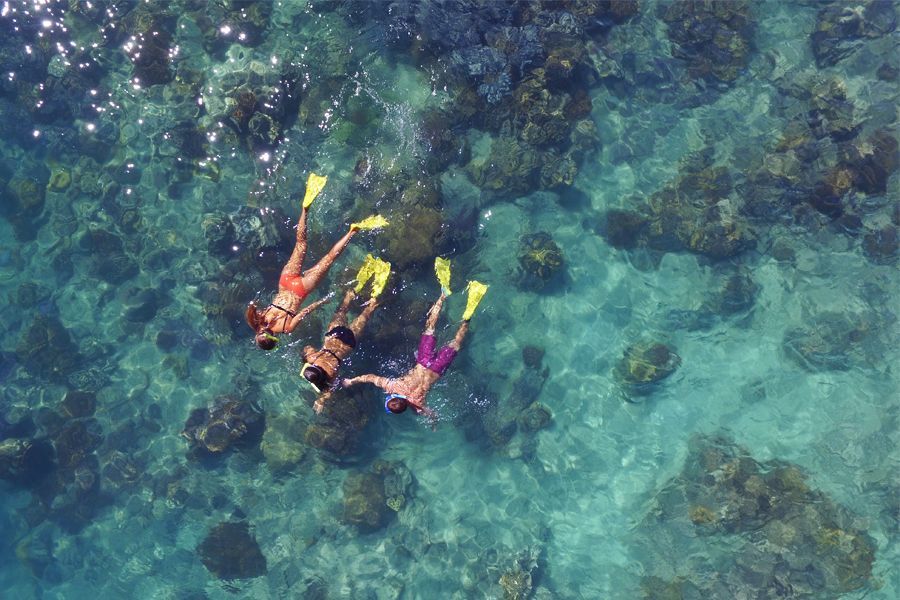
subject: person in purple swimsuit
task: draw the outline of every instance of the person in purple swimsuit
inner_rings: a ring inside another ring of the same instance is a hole
[[[425,329],[421,337],[418,349],[416,365],[400,378],[388,378],[372,374],[363,375],[343,380],[343,386],[350,386],[360,383],[370,383],[385,391],[385,410],[390,413],[400,414],[410,407],[418,414],[425,415],[434,421],[436,414],[427,407],[426,396],[430,388],[446,371],[457,354],[469,327],[469,321],[465,320],[461,323],[452,341],[438,350],[436,348],[435,329],[445,297],[443,293],[429,311]]]

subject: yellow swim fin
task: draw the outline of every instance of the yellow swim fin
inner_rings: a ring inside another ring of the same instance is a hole
[[[450,270],[450,260],[439,257],[436,256],[434,266],[436,276],[442,288],[442,292],[447,296],[451,295],[450,284],[451,271]]]
[[[375,273],[377,261],[371,254],[368,254],[358,272],[356,278],[357,284],[354,289],[357,294],[362,291],[366,284],[372,277]]]
[[[375,270],[372,282],[372,293],[371,297],[374,299],[378,297],[383,291],[389,278],[391,269],[391,263],[379,259],[375,259]]]
[[[360,230],[364,230],[377,229],[385,226],[390,223],[381,215],[373,215],[359,222],[353,223],[351,225],[351,229]]]
[[[467,304],[461,320],[468,321],[474,313],[482,298],[485,294],[489,286],[474,280],[468,283],[467,290],[468,294],[467,299]]]
[[[314,173],[310,173],[307,181],[305,195],[302,204],[303,208],[308,208],[316,198],[324,187],[327,181],[327,176],[319,176]]]

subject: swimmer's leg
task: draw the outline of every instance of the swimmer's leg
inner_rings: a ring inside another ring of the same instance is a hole
[[[356,233],[356,230],[349,230],[343,237],[338,240],[325,256],[324,256],[311,268],[303,273],[303,284],[307,292],[312,292],[324,277],[335,261],[344,250]]]

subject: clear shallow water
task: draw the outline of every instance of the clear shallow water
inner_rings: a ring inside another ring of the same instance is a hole
[[[566,150],[566,143],[530,145],[521,125],[494,126],[484,114],[464,112],[466,85],[497,101],[479,106],[494,114],[528,77],[511,67],[509,91],[484,57],[467,56],[463,64],[488,64],[487,73],[457,77],[453,51],[471,45],[460,29],[496,42],[493,21],[515,29],[535,23],[545,42],[530,62],[544,60],[555,25],[523,9],[517,19],[451,4],[399,5],[390,18],[376,7],[274,5],[259,46],[241,46],[222,30],[254,19],[188,3],[142,13],[129,4],[108,7],[112,15],[50,4],[38,16],[11,2],[4,19],[4,67],[12,71],[2,96],[4,219],[0,219],[0,277],[5,297],[23,311],[2,320],[4,444],[16,439],[54,447],[54,465],[4,485],[2,585],[15,597],[492,597],[791,597],[895,597],[897,503],[896,253],[878,254],[866,240],[896,224],[897,174],[888,168],[881,190],[864,178],[865,145],[881,127],[896,137],[897,84],[877,70],[896,64],[896,40],[880,12],[867,12],[866,37],[838,61],[817,65],[810,38],[826,6],[763,4],[750,11],[752,48],[734,79],[692,76],[703,62],[673,50],[673,31],[690,17],[666,21],[668,5],[643,4],[633,18],[615,26],[609,16],[573,35],[583,68],[545,89],[588,92],[598,141],[578,160],[572,185],[554,186],[503,174],[499,191],[478,174],[510,132],[521,137],[513,156]],[[317,342],[334,303],[272,355],[254,350],[240,315],[255,293],[267,302],[287,252],[300,193],[310,169],[330,176],[310,215],[311,257],[318,257],[351,221],[377,209],[404,232],[360,235],[332,271],[329,284],[346,283],[366,252],[380,253],[400,267],[391,301],[373,321],[347,370],[398,374],[408,367],[425,312],[436,291],[429,260],[438,252],[454,259],[454,289],[442,323],[459,318],[468,277],[491,283],[460,357],[429,398],[442,417],[436,433],[411,417],[387,418],[371,388],[342,399],[348,410],[317,419],[307,388],[298,382],[299,348]],[[689,157],[705,150],[733,185],[683,184],[687,204],[715,203],[723,218],[752,228],[755,246],[710,258],[695,235],[676,249],[639,230],[620,244],[610,231],[608,211],[676,205],[660,191],[709,164]],[[255,402],[267,420],[263,438],[216,460],[197,460],[180,434],[192,410],[209,406],[224,395]],[[197,547],[223,521],[247,524],[267,565],[264,574],[221,582],[204,564]],[[655,386],[634,390],[617,373],[628,348],[646,339],[665,344],[680,357],[678,368]],[[372,532],[346,522],[347,480],[382,469],[393,462],[384,493],[405,498],[396,513],[366,487],[363,494],[386,521]],[[543,287],[519,273],[522,236],[547,231],[564,254],[564,275]],[[128,31],[167,31],[165,69],[135,70],[128,59],[130,36],[116,37],[113,25]],[[253,128],[234,113],[241,84],[255,92],[281,85],[284,110]],[[98,43],[93,81],[67,79],[64,53],[39,34],[74,48]],[[818,185],[843,165],[857,169],[836,210]],[[708,457],[710,447],[730,446],[763,466],[743,466],[739,478]],[[549,426],[529,433],[526,422],[533,399],[553,414]],[[750,278],[749,293],[721,294],[735,274]],[[786,463],[800,468],[805,484],[771,475]],[[522,359],[526,345],[544,350],[540,366]],[[75,402],[75,389],[95,394],[93,411]],[[768,198],[789,208],[766,212],[749,205]],[[21,181],[50,187],[40,204]],[[790,130],[800,125],[809,141],[791,146]],[[451,131],[448,153],[433,132]],[[415,189],[436,189],[439,200],[414,194]],[[773,185],[759,173],[787,173]],[[808,512],[781,507],[784,498]],[[51,178],[64,169],[71,183]]]

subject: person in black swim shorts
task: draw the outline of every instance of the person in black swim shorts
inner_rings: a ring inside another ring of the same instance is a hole
[[[336,311],[329,325],[321,348],[317,350],[311,346],[306,346],[301,353],[305,362],[301,370],[301,375],[319,394],[314,406],[316,412],[321,412],[326,402],[330,397],[343,361],[347,359],[353,351],[359,338],[369,319],[379,305],[375,298],[370,299],[366,304],[364,309],[348,326],[347,315],[351,303],[358,295],[351,289],[346,292],[342,302]]]

